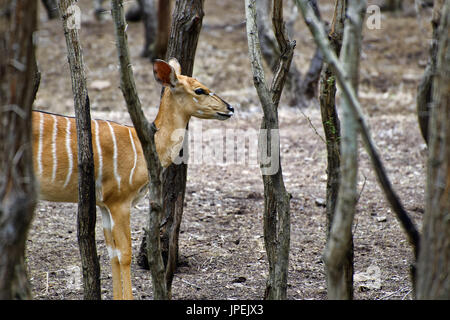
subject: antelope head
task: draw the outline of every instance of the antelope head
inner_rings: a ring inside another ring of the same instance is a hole
[[[155,79],[164,86],[169,88],[172,95],[176,102],[186,115],[204,119],[212,119],[225,120],[230,118],[234,113],[234,108],[204,85],[197,80],[189,76],[181,75],[181,67],[176,58],[171,58],[168,63],[162,60],[156,60],[153,67]]]

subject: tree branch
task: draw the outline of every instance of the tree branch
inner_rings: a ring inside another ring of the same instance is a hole
[[[265,119],[270,122],[275,122],[276,116],[274,112],[275,108],[273,107],[274,103],[269,90],[266,85],[266,80],[261,58],[262,54],[258,35],[258,31],[256,23],[256,14],[255,1],[247,0],[246,3],[247,10],[246,8],[246,14],[248,42],[249,51],[253,75],[253,81],[262,105]]]
[[[278,0],[273,0],[273,16],[272,20],[276,39],[279,47],[280,55],[280,59],[273,78],[270,90],[272,94],[272,100],[275,106],[278,107],[279,102],[283,88],[287,78],[290,68],[296,43],[295,41],[290,41],[288,37],[283,19],[283,10],[282,1]]]

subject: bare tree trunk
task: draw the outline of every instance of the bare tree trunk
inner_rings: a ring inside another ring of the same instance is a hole
[[[0,0],[0,300],[9,299],[31,299],[31,292],[28,283],[24,258],[26,241],[28,230],[31,224],[37,197],[32,161],[31,130],[31,111],[36,92],[35,76],[37,71],[33,38],[33,34],[37,29],[37,2],[33,0],[18,0],[12,1]]]
[[[104,14],[108,12],[103,8],[103,4],[104,0],[93,0],[94,4],[94,15],[96,19],[100,21],[104,19]]]
[[[172,22],[166,58],[176,57],[181,65],[181,72],[183,75],[192,76],[195,56],[197,45],[201,30],[204,13],[203,8],[204,4],[204,0],[176,0],[172,18]]]
[[[315,52],[310,62],[309,68],[304,77],[301,83],[300,88],[300,93],[308,99],[312,99],[317,96],[318,87],[318,83],[320,78],[321,71],[323,66],[323,56],[321,50],[318,48],[316,48]]]
[[[137,0],[138,3],[133,5],[129,7],[125,14],[125,21],[128,22],[137,22],[141,21],[143,14],[141,0]],[[153,2],[151,2],[150,7],[154,6],[154,0],[150,0]],[[156,20],[154,23],[156,29]],[[154,11],[156,12],[156,8]]]
[[[59,15],[57,1],[55,0],[42,0],[42,2],[47,12],[48,18],[49,20],[57,18]]]
[[[265,61],[272,71],[275,71],[280,54],[274,34],[270,22],[271,5],[274,0],[260,0],[256,2],[257,20],[258,33],[259,37],[262,56]]]
[[[420,4],[423,8],[429,7],[433,7],[434,2],[437,1],[442,1],[440,0],[419,0]]]
[[[335,97],[336,93],[336,77],[330,65],[325,63],[321,74],[320,85],[320,93],[319,97],[322,120],[327,146],[327,177],[326,200],[327,232],[327,240],[328,238],[335,210],[338,195],[340,170],[340,122],[336,107]],[[331,26],[331,30],[329,34],[330,44],[333,51],[339,56],[342,44],[345,14],[345,0],[336,0],[333,20]]]
[[[181,74],[185,75],[192,76],[195,56],[197,45],[201,30],[204,13],[203,9],[204,5],[204,0],[176,0],[172,18],[172,22],[170,36],[166,55],[167,59],[174,57],[177,58],[181,66]],[[168,167],[165,173],[163,181],[163,190],[165,225],[163,228],[163,237],[166,241],[163,249],[167,254],[166,279],[169,292],[171,291],[171,286],[178,258],[178,239],[183,210],[186,186],[187,170],[187,163],[182,163],[177,165],[173,164]],[[181,153],[188,151],[185,144]],[[189,138],[185,137],[184,141],[187,142]]]
[[[148,242],[146,257],[147,256],[151,271],[152,277],[154,299],[159,300],[166,300],[170,298],[166,285],[164,264],[161,253],[160,236],[159,226],[162,213],[162,189],[161,178],[162,168],[155,146],[154,135],[156,131],[156,127],[148,122],[143,112],[137,92],[130,60],[127,38],[125,30],[125,20],[122,0],[111,0],[111,5],[115,31],[116,43],[120,67],[120,86],[132,121],[142,146],[147,165],[149,180],[149,218],[147,234]]]
[[[171,0],[139,0],[139,4],[138,8],[134,8],[129,10],[126,15],[128,20],[128,16],[134,20],[132,21],[139,21],[142,17],[145,31],[145,41],[143,50],[141,56],[150,58],[150,60],[159,59],[165,59],[166,54],[170,29],[171,13]],[[156,1],[159,3],[156,5]]]
[[[450,0],[446,0],[442,12],[442,16],[439,28],[439,49],[437,53],[437,66],[433,84],[433,100],[430,124],[429,147],[429,154],[427,174],[426,210],[423,225],[423,234],[421,242],[417,273],[417,299],[450,299],[450,278],[449,274],[450,268],[450,173],[450,41],[449,37],[450,23]]]
[[[317,46],[313,56],[311,59],[309,67],[300,85],[300,91],[301,95],[298,99],[305,97],[309,99],[316,97],[318,85],[323,64],[323,56],[321,51],[319,47]],[[321,16],[317,0],[310,0],[309,2],[313,9],[315,16],[321,21]]]
[[[186,186],[187,168],[187,163],[183,162],[179,164],[172,163],[164,172],[162,180],[163,180],[162,202],[164,206],[163,211],[162,232],[161,242],[163,259],[166,260],[166,275],[167,287],[170,295],[171,286],[178,258],[178,239],[183,210]],[[192,76],[195,54],[204,14],[203,9],[204,0],[176,0],[173,12],[171,29],[166,57],[168,59],[174,57],[180,62],[181,68],[181,74],[185,75]],[[139,257],[141,267],[146,267],[145,262],[147,253],[141,249],[146,247],[147,238],[143,237],[140,248]],[[185,144],[180,152],[180,158],[183,158],[183,152],[187,152]],[[184,142],[188,143],[188,138],[185,136]]]
[[[293,62],[291,65],[288,77],[286,81],[286,89],[289,94],[289,104],[292,106],[305,106],[305,100],[313,98],[317,91],[317,86],[322,66],[323,58],[319,48],[317,48],[311,60],[309,68],[304,78]],[[271,5],[274,0],[261,0],[256,2],[258,32],[260,39],[260,43],[262,55],[265,61],[274,73],[280,54],[276,39],[274,36],[272,28],[269,22],[270,20]],[[315,13],[320,20],[320,14],[316,0],[309,1],[314,5]]]
[[[95,238],[96,212],[96,202],[94,160],[92,146],[91,128],[90,107],[83,61],[82,50],[76,26],[70,22],[76,12],[70,8],[75,5],[76,1],[72,0],[60,0],[59,5],[60,13],[63,19],[63,25],[67,48],[69,65],[70,66],[76,121],[78,148],[78,200],[77,233],[83,271],[84,299],[89,300],[101,300],[100,273],[100,267],[97,252]]]
[[[402,0],[385,0],[385,2],[382,6],[381,9],[384,11],[398,11],[402,9]]]
[[[264,115],[261,126],[259,141],[259,155],[261,171],[264,185],[264,237],[269,266],[269,277],[267,281],[265,295],[265,299],[286,299],[289,254],[290,238],[290,194],[286,191],[283,179],[280,157],[279,132],[278,114],[277,110],[280,98],[292,60],[295,43],[290,41],[287,36],[283,20],[283,9],[281,0],[275,0],[273,4],[273,15],[272,19],[276,38],[279,48],[280,56],[270,89],[267,86],[261,60],[261,50],[258,33],[256,14],[256,5],[255,0],[245,0],[247,25],[247,34],[254,84],[261,102]]]
[[[357,122],[349,106],[348,100],[343,96],[342,111],[342,124],[340,150],[340,179],[336,210],[332,222],[326,248],[323,256],[326,267],[329,299],[353,299],[353,240],[352,231],[353,219],[356,208],[357,193],[356,189],[357,183],[358,154],[357,133]],[[346,12],[347,17],[344,28],[344,36],[340,59],[345,69],[346,77],[351,83],[357,93],[360,54],[362,33],[362,26],[366,5],[365,1],[349,0]]]
[[[155,48],[155,58],[164,59],[166,55],[168,45],[171,21],[171,0],[159,0],[158,9],[158,28],[156,41]]]
[[[418,120],[421,133],[426,143],[428,143],[428,125],[430,116],[430,105],[432,102],[433,91],[432,87],[434,76],[436,72],[436,59],[438,50],[439,36],[438,31],[442,8],[444,0],[436,0],[433,8],[432,25],[433,29],[429,60],[418,87],[417,96],[416,100]]]
[[[138,0],[139,4],[139,8],[128,12],[133,12],[134,14],[127,12],[127,16],[129,15],[134,17],[137,15],[137,11],[139,11],[139,16],[141,16],[143,20],[144,30],[145,36],[144,47],[141,54],[142,57],[149,57],[152,59],[154,59],[155,46],[157,33],[157,26],[158,22],[157,15],[157,8],[155,4],[155,0]]]

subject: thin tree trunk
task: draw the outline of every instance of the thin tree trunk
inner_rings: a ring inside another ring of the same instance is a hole
[[[273,0],[260,0],[256,2],[256,8],[257,16],[256,14],[258,32],[262,56],[264,60],[269,67],[273,74],[275,73],[280,55],[280,49],[278,46],[277,40],[275,37],[273,27],[271,23],[271,16]],[[286,81],[286,90],[289,95],[289,104],[292,106],[296,106],[301,105],[303,108],[305,99],[302,90],[302,80],[303,78],[301,72],[296,67],[295,63],[291,63],[288,77]]]
[[[357,133],[357,122],[350,108],[347,98],[343,96],[342,111],[342,124],[340,150],[340,179],[336,210],[332,222],[326,248],[323,256],[326,267],[328,291],[328,299],[353,299],[353,244],[352,227],[354,214],[356,209],[357,193],[356,189],[357,181],[358,156]],[[340,61],[344,66],[347,78],[357,93],[360,54],[362,25],[366,5],[365,1],[353,0],[347,0],[348,6],[345,11],[347,17],[344,28],[344,35]]]
[[[106,12],[107,11],[103,8],[103,4],[104,0],[93,0],[94,4],[94,15],[96,19],[100,21],[104,19],[104,15]]]
[[[176,0],[172,18],[172,23],[166,57],[168,59],[173,57],[177,58],[181,66],[181,74],[192,77],[195,56],[197,45],[201,30],[204,13],[203,9],[204,5],[204,0]],[[167,253],[166,279],[169,292],[171,292],[171,286],[178,258],[178,238],[183,211],[186,186],[187,170],[187,163],[173,164],[168,167],[163,178],[163,192],[165,225],[163,228],[163,239],[166,239],[163,250]],[[186,142],[181,153],[188,152],[186,145],[188,139],[186,135],[184,141]],[[187,158],[186,154],[183,158]]]
[[[429,147],[427,174],[426,208],[423,225],[423,234],[421,242],[417,273],[417,299],[450,299],[450,278],[449,274],[450,268],[450,173],[450,41],[449,37],[450,23],[450,0],[446,0],[442,12],[442,16],[439,29],[439,49],[437,53],[437,66],[433,84],[433,100],[430,124]]]
[[[159,59],[164,59],[166,55],[170,29],[169,30],[171,19],[171,0],[139,0],[139,8],[132,11],[127,12],[127,16],[130,15],[137,21],[142,17],[145,31],[145,39],[144,48],[141,54],[141,56],[150,58],[150,60]]]
[[[187,170],[187,160],[179,164],[172,163],[163,173],[163,189],[162,194],[163,200],[162,233],[161,242],[163,259],[166,261],[166,273],[167,287],[170,295],[171,286],[178,258],[178,239],[183,210],[186,186]],[[179,62],[181,66],[181,73],[184,75],[192,76],[195,54],[204,15],[203,8],[204,0],[196,0],[192,1],[182,0],[176,0],[173,12],[171,29],[166,57],[168,59],[175,57]],[[146,268],[147,253],[142,249],[146,247],[146,242],[149,240],[144,236],[141,243],[139,255],[140,267]],[[184,140],[185,144],[180,152],[180,158],[188,158],[182,154],[188,151],[186,150],[188,139],[186,135]]]
[[[434,76],[436,72],[436,59],[438,50],[439,36],[438,31],[442,8],[444,0],[436,0],[434,4],[431,24],[433,29],[429,60],[418,87],[416,101],[418,121],[421,133],[426,143],[428,143],[428,126],[430,115],[430,106],[432,102],[433,91],[432,87]]]
[[[145,39],[144,43],[144,47],[141,54],[142,57],[149,57],[153,60],[155,57],[155,48],[157,32],[157,26],[158,22],[157,15],[157,7],[155,4],[155,0],[138,0],[139,4],[139,9],[135,9],[132,11],[131,10],[129,15],[134,17],[138,13],[133,11],[140,11],[139,14],[142,18],[144,27]],[[135,14],[130,14],[132,12]]]
[[[318,84],[320,78],[321,72],[323,65],[323,55],[319,47],[317,46],[313,56],[311,59],[309,67],[300,85],[300,91],[301,95],[298,99],[305,97],[309,99],[316,97]],[[321,16],[317,0],[308,0],[313,9],[315,15],[321,22]]]
[[[78,31],[72,24],[68,24],[72,17],[77,11],[69,9],[77,3],[73,0],[60,0],[59,5],[60,13],[63,20],[63,27],[67,46],[68,58],[71,74],[76,121],[78,148],[78,200],[77,233],[83,271],[84,297],[85,300],[101,300],[100,267],[97,252],[95,238],[96,210],[96,202],[94,160],[92,146],[91,128],[90,107],[81,45],[79,40]]]
[[[257,18],[258,35],[259,35],[261,51],[263,58],[272,71],[275,71],[280,54],[270,21],[271,5],[273,0],[261,0],[256,2]]]
[[[295,42],[291,42],[287,37],[283,19],[283,9],[281,0],[275,0],[273,4],[273,15],[272,19],[276,38],[279,48],[280,56],[270,89],[267,87],[261,59],[261,50],[258,33],[256,14],[256,5],[255,0],[246,0],[245,5],[247,24],[247,32],[250,60],[252,68],[254,84],[261,102],[264,115],[262,121],[258,148],[260,164],[264,187],[264,237],[269,266],[269,276],[267,281],[265,295],[265,299],[286,299],[290,238],[290,194],[286,191],[283,179],[280,156],[278,113],[277,109],[292,59]]]
[[[47,15],[49,20],[57,18],[59,14],[58,9],[57,1],[55,0],[42,0],[42,2],[47,12]]]
[[[32,161],[31,134],[31,111],[36,92],[35,76],[37,71],[33,38],[33,34],[37,29],[37,3],[33,0],[18,0],[12,1],[0,0],[0,7],[0,300],[9,299],[31,299],[31,292],[28,283],[24,256],[27,235],[33,215],[37,197]]]
[[[115,31],[116,43],[120,67],[120,86],[132,121],[142,146],[147,165],[149,180],[149,218],[147,234],[148,243],[146,255],[149,263],[152,275],[153,292],[155,300],[166,300],[170,298],[166,285],[164,264],[162,259],[159,227],[162,214],[162,186],[161,179],[162,169],[156,149],[154,138],[156,127],[152,124],[148,122],[143,112],[137,92],[130,60],[127,37],[125,30],[125,20],[122,0],[111,0],[111,5]]]
[[[402,9],[402,0],[385,0],[385,2],[381,7],[382,10],[385,11],[398,11]]]
[[[155,47],[155,58],[164,59],[166,56],[168,45],[171,21],[171,0],[159,0],[158,7],[158,28]]]
[[[317,91],[317,86],[322,66],[323,58],[319,48],[317,48],[311,60],[309,68],[304,78],[293,62],[290,68],[288,77],[286,81],[286,89],[289,94],[289,104],[292,106],[298,106],[305,107],[305,99],[310,99],[314,97]],[[274,73],[275,72],[280,54],[277,42],[270,24],[270,16],[272,0],[261,0],[256,2],[257,16],[257,25],[262,55],[265,61]],[[314,12],[320,20],[320,14],[316,0],[309,1],[314,5]]]
[[[327,234],[328,238],[335,210],[339,187],[340,153],[340,122],[336,107],[335,94],[336,96],[336,77],[330,65],[325,63],[321,74],[320,85],[320,93],[319,97],[322,120],[327,146],[327,177],[326,200]],[[334,15],[329,35],[330,43],[332,50],[339,56],[342,44],[345,14],[345,0],[336,0],[335,5]]]
[[[321,50],[317,47],[310,62],[309,68],[304,77],[301,83],[300,88],[300,92],[308,99],[312,99],[317,96],[317,90],[321,72],[323,65],[323,56]]]
[[[168,59],[172,57],[177,58],[181,66],[181,74],[189,76],[192,76],[195,56],[197,45],[201,30],[204,13],[203,8],[204,4],[204,0],[176,0],[173,12],[171,29],[166,57]]]

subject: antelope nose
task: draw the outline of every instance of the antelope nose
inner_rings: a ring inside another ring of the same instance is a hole
[[[231,105],[227,104],[227,108],[230,112],[234,113],[234,109]]]

